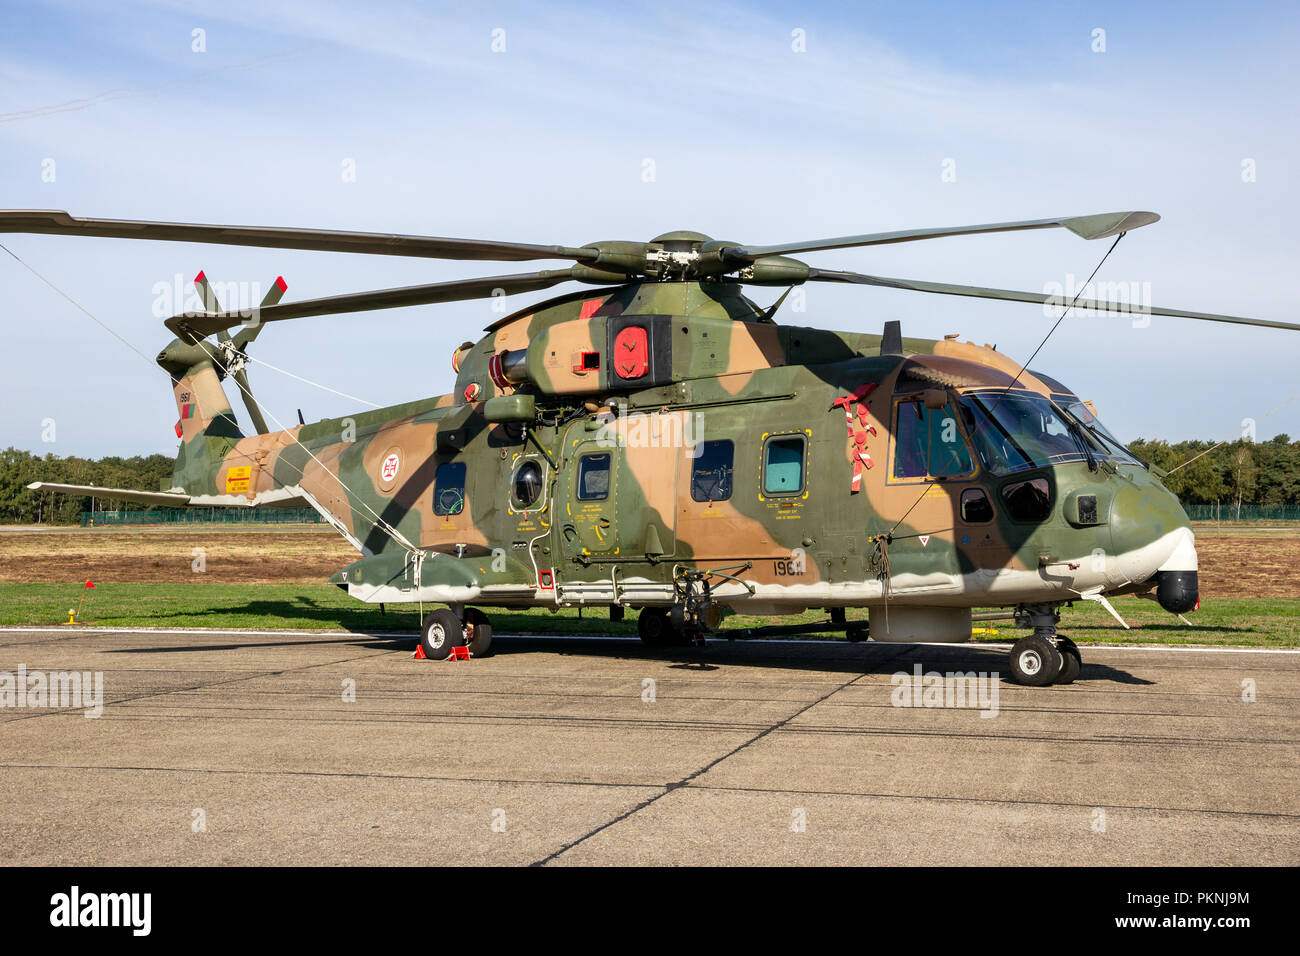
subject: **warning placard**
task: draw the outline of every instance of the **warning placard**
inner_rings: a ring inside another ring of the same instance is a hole
[[[225,489],[227,494],[245,493],[249,490],[251,474],[251,466],[236,466],[229,469],[226,476]]]

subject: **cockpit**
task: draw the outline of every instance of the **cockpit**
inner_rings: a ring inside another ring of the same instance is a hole
[[[991,472],[1004,474],[1036,467],[1045,467],[1072,462],[1085,461],[1092,465],[1103,458],[1124,466],[1142,464],[1106,429],[1089,407],[1074,395],[1054,394],[1051,399],[1036,392],[990,389],[963,393],[959,400],[963,424],[984,467]]]

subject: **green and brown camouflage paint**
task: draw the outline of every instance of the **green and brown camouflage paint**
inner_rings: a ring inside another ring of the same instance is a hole
[[[972,607],[1069,600],[1090,593],[1148,590],[1154,570],[1191,545],[1187,519],[1176,499],[1142,466],[1064,464],[1009,476],[990,474],[977,464],[970,476],[941,480],[892,479],[894,406],[929,389],[955,395],[969,388],[1015,386],[1048,396],[1054,389],[992,348],[954,341],[903,340],[901,354],[881,354],[882,336],[777,325],[733,283],[641,282],[564,296],[503,318],[456,354],[457,379],[450,394],[258,436],[240,435],[210,356],[200,347],[175,341],[158,359],[174,380],[183,437],[172,486],[198,504],[307,502],[327,515],[364,556],[331,579],[364,601],[435,601],[452,605],[671,604],[683,572],[721,570],[711,596],[724,605],[767,612],[794,612],[809,607]],[[733,442],[733,492],[726,500],[697,502],[690,494],[694,441]],[[764,495],[762,486],[764,442],[784,435],[804,438],[803,486],[796,495]],[[1051,513],[1044,521],[1016,522],[999,503],[1003,483],[1041,476],[1051,485]],[[614,332],[629,325],[651,327],[647,373],[628,383],[614,369]],[[856,449],[840,399],[873,385],[859,422],[873,466],[862,471],[860,491],[851,490]],[[611,455],[608,496],[597,500],[578,499],[576,475],[580,457],[592,451]],[[439,465],[466,465],[462,509],[436,514],[433,491]],[[512,497],[513,476],[524,461],[534,461],[544,476],[542,496],[529,507]],[[529,421],[489,421],[489,401],[514,394],[532,397],[536,413]],[[963,490],[982,488],[996,511],[991,521],[965,521],[959,504]],[[1081,490],[1097,494],[1103,513],[1094,525],[1072,521],[1065,507]]]

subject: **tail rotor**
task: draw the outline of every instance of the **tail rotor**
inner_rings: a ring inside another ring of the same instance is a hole
[[[282,276],[277,277],[257,307],[241,318],[239,331],[232,337],[228,328],[217,331],[218,352],[213,357],[222,377],[228,375],[237,385],[253,426],[258,434],[266,434],[269,430],[259,405],[253,396],[247,374],[247,346],[255,340],[263,327],[260,317],[261,309],[277,305],[288,288]],[[219,299],[204,271],[200,271],[194,281],[207,313],[223,313]]]

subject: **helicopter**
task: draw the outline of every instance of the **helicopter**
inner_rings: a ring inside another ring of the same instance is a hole
[[[1089,403],[1059,381],[973,341],[904,338],[896,320],[872,334],[779,324],[774,318],[793,287],[828,282],[1039,304],[1052,303],[1051,295],[903,279],[813,267],[794,255],[970,235],[1062,228],[1088,241],[1120,236],[1160,219],[1142,211],[879,233],[758,246],[675,230],[646,242],[618,240],[567,246],[340,231],[77,218],[61,211],[0,211],[0,231],[223,244],[457,260],[568,260],[568,267],[286,302],[281,277],[256,309],[223,311],[203,272],[194,281],[204,307],[165,320],[175,337],[156,357],[172,382],[180,443],[171,484],[158,491],[94,488],[96,495],[161,506],[312,506],[362,555],[328,580],[364,603],[420,603],[423,655],[442,660],[462,646],[477,657],[491,652],[490,608],[607,607],[612,620],[638,610],[638,634],[652,647],[704,642],[730,612],[782,616],[818,608],[850,641],[960,642],[971,638],[973,611],[1008,614],[1028,632],[1010,650],[1011,678],[1030,687],[1072,682],[1081,673],[1080,649],[1058,630],[1062,605],[1096,601],[1123,623],[1108,598],[1137,594],[1178,615],[1199,607],[1196,542],[1187,515],[1157,474],[1105,429]],[[248,347],[270,321],[536,292],[572,281],[584,287],[506,315],[454,350],[452,392],[340,418],[271,429],[247,382]],[[1148,314],[1294,330],[1297,324],[1143,305]],[[256,433],[241,431],[222,383],[229,378],[239,390]],[[763,307],[744,294],[748,286],[785,288],[774,304]],[[1074,297],[1070,309],[1114,312],[1115,303]],[[36,482],[29,487],[85,495],[86,487]],[[847,620],[846,610],[866,608],[868,620]]]

